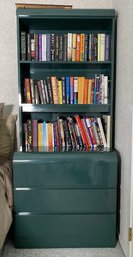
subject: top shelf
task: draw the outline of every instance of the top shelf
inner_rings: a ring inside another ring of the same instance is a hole
[[[94,64],[98,65],[105,64],[103,65],[107,64],[109,65],[113,62],[109,61],[78,61],[80,62],[72,61],[20,61],[20,64],[74,64],[78,65],[82,64],[80,65],[85,64],[94,65]]]
[[[115,17],[115,10],[113,9],[71,9],[67,10],[61,9],[37,9],[27,8],[29,9],[23,8],[18,8],[16,11],[17,16],[21,18],[22,17],[24,16],[24,18],[33,16],[34,17],[43,15],[47,16],[51,16],[52,19],[54,16],[58,17],[56,16],[62,17],[63,15],[63,19],[65,17],[73,18],[71,17],[78,17],[85,18],[85,17],[89,18],[94,17],[92,18],[96,19],[100,17],[105,18]]]

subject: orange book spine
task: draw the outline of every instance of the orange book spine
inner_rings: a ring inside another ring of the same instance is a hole
[[[82,33],[80,36],[80,61],[84,61],[84,52],[85,38],[85,34]]]
[[[25,78],[24,84],[25,88],[25,93],[26,103],[31,103],[31,96],[30,83],[30,79],[29,78]]]
[[[53,98],[54,104],[59,104],[58,88],[57,83],[57,78],[53,76],[52,78],[51,76],[51,82],[52,88]]]
[[[84,97],[83,104],[88,104],[88,79],[85,78],[84,91]]]
[[[80,61],[80,34],[77,34],[76,37],[76,52],[75,61],[78,61],[76,62]]]
[[[83,104],[84,96],[84,88],[85,78],[83,77],[78,77],[78,104]]]

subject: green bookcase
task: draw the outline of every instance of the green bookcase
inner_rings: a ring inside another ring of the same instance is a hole
[[[14,153],[13,164],[14,206],[14,239],[15,247],[22,248],[75,247],[114,247],[116,244],[116,220],[117,216],[118,162],[117,153],[114,147],[115,81],[115,37],[116,17],[115,10],[111,9],[73,9],[69,10],[57,9],[23,9],[17,8],[17,34],[18,56],[18,83],[19,105],[20,151]],[[102,115],[110,115],[110,149],[101,151],[88,151],[50,152],[46,151],[38,152],[26,152],[23,124],[29,119],[53,120],[60,115],[74,115],[77,114],[88,114],[92,116],[102,117]],[[44,61],[21,59],[21,31],[28,33],[84,33],[88,34],[93,33],[110,34],[110,59],[103,61]],[[108,76],[109,98],[107,104],[39,104],[25,103],[24,98],[24,86],[22,81],[27,77],[37,80],[43,79],[47,76],[75,76],[94,77],[96,74],[104,74]]]

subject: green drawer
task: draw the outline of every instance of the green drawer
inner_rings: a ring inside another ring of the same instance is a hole
[[[36,190],[35,188],[28,190],[27,191],[24,187],[23,190],[14,190],[14,213],[21,212],[32,212],[32,213],[36,212],[46,214],[51,213],[56,214],[65,213],[63,214],[72,213],[103,213],[101,212],[108,213],[112,213],[116,211],[116,189],[80,189],[50,190],[46,190],[40,189]]]
[[[34,187],[57,188],[105,188],[113,188],[117,186],[117,155],[115,151],[110,152],[88,152],[90,153],[82,152],[76,152],[49,153],[27,153],[19,152],[14,154],[13,164],[14,182],[14,187]]]
[[[14,239],[15,243],[15,247],[22,248],[34,248],[69,247],[114,247],[116,243],[116,216],[112,214],[94,214],[92,215],[16,215],[14,218],[14,223],[15,237]]]

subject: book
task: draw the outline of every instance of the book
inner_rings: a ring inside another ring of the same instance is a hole
[[[26,41],[27,43],[26,38],[26,32],[25,31],[21,31],[20,39],[21,43],[21,57],[20,57],[22,61],[25,61],[27,59],[26,56],[27,51],[26,48],[26,43],[27,45]]]
[[[32,128],[33,132],[32,131],[33,134],[33,150],[37,150],[38,144],[38,119],[33,119],[33,123],[32,121],[33,125],[33,130]]]
[[[51,79],[51,84],[53,96],[53,100],[54,104],[58,104],[59,102],[58,91],[57,82],[57,78],[54,76],[52,76]]]
[[[25,78],[24,81],[25,95],[26,104],[27,103],[31,103],[32,102],[31,98],[31,94],[30,83],[30,79],[29,78]]]

